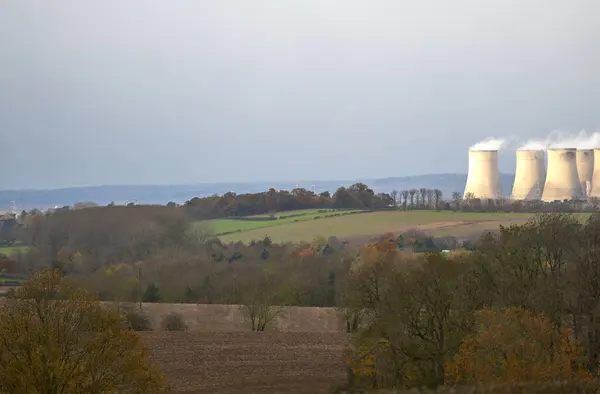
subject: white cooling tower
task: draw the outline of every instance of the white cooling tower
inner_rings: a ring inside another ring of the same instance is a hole
[[[578,174],[580,183],[582,186],[582,192],[586,198],[591,191],[587,186],[591,184],[594,170],[594,151],[591,149],[586,149],[584,150],[577,150],[576,154],[576,158]]]
[[[467,182],[463,196],[467,198],[470,196],[481,199],[498,199],[504,196],[501,186],[498,165],[498,150],[469,150],[469,158]]]
[[[580,182],[577,169],[576,154],[576,149],[572,148],[565,149],[548,149],[548,164],[546,180],[542,196],[542,200],[546,202],[551,202],[557,200],[585,200]]]
[[[594,149],[594,167],[592,179],[591,184],[591,190],[589,194],[590,197],[600,197],[600,149]]]
[[[540,200],[542,196],[546,176],[545,159],[545,155],[543,150],[529,150],[521,149],[516,151],[516,169],[515,178],[511,195],[511,198],[515,200]]]

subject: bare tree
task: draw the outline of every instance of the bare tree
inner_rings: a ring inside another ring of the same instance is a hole
[[[436,210],[439,210],[439,206],[442,199],[443,194],[441,190],[439,189],[435,189],[433,190],[434,194],[434,203]]]
[[[459,192],[453,192],[452,195],[453,203],[454,201],[455,210],[459,210],[460,209],[461,195]]]
[[[471,208],[474,202],[475,198],[474,193],[470,192],[466,192],[468,193],[465,193],[464,198],[466,200],[469,207],[470,208]],[[478,206],[481,202],[478,198],[477,204]]]
[[[392,198],[394,207],[396,208],[398,203],[398,196],[399,192],[397,190],[393,190],[390,194],[391,198]]]
[[[269,323],[281,312],[282,308],[276,305],[278,300],[277,293],[277,280],[264,272],[260,278],[253,278],[245,283],[243,285],[242,295],[243,299],[243,310],[250,321],[252,331],[264,331]]]
[[[589,203],[593,210],[596,211],[597,211],[600,206],[600,198],[598,197],[593,196],[589,198]]]
[[[401,194],[403,201],[403,209],[406,210],[408,201],[409,193],[409,191],[407,190],[403,190],[401,193]]]
[[[416,192],[417,194],[417,189],[413,189],[409,190],[410,201],[410,205],[411,209],[414,208],[414,199]]]
[[[432,208],[433,206],[434,199],[435,195],[435,193],[433,189],[427,189],[427,202],[428,208]],[[436,203],[436,207],[437,209],[437,205]]]
[[[425,188],[420,188],[419,191],[421,198],[421,205],[423,206],[425,205],[425,201],[427,194],[427,189]]]

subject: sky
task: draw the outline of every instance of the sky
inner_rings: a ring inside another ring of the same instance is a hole
[[[544,137],[552,131],[600,131],[600,3],[596,0],[407,0],[176,0],[115,0],[63,1],[1,0],[0,5],[0,141],[4,144],[0,158],[0,189],[45,188],[114,184],[167,184],[283,180],[358,179],[467,171],[467,147],[488,137],[532,139]],[[500,171],[514,172],[514,150],[500,153]]]

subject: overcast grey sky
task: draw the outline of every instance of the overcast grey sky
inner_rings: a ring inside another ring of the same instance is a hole
[[[600,1],[594,0],[389,0],[252,0],[135,0],[55,1],[1,0],[0,5],[0,134],[3,147],[0,157],[0,189],[108,184],[167,184],[221,181],[348,179],[467,171],[467,147],[489,136],[543,137],[554,129],[600,131]],[[514,151],[501,155],[501,171],[514,170]]]

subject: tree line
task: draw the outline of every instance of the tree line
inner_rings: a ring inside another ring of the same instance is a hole
[[[326,208],[349,209],[380,209],[394,206],[394,199],[388,193],[376,193],[364,183],[357,183],[347,187],[341,187],[332,195],[327,191],[317,194],[312,191],[301,188],[296,188],[290,191],[282,190],[278,191],[272,188],[265,192],[240,194],[229,192],[220,196],[216,195],[202,198],[196,197],[186,202],[183,207],[190,216],[197,220],[263,214],[271,212],[286,211],[303,209]]]
[[[302,188],[296,188],[290,191],[270,189],[264,192],[238,194],[233,192],[205,197],[194,197],[180,206],[172,201],[166,205],[170,208],[180,207],[191,220],[201,220],[232,217],[243,217],[247,216],[306,209],[357,209],[372,210],[391,209],[414,210],[444,210],[474,212],[551,212],[555,211],[568,212],[597,212],[600,208],[600,198],[592,197],[587,201],[557,201],[548,203],[538,200],[524,201],[520,200],[514,201],[508,198],[490,199],[479,199],[471,193],[452,192],[451,196],[444,196],[442,190],[435,188],[416,188],[401,190],[394,190],[389,193],[377,193],[365,183],[356,183],[347,187],[340,187],[332,194],[328,191],[318,193]],[[94,203],[82,202],[71,207],[67,206],[58,209],[54,212],[75,211],[101,207]],[[14,242],[13,231],[10,226],[0,227],[0,243],[4,237]],[[35,209],[29,212],[23,211],[20,216],[22,222],[28,217],[43,215],[40,211]],[[129,202],[128,207],[140,206]],[[115,207],[115,203],[110,203],[107,207]]]
[[[563,380],[589,381],[598,377],[600,354],[600,214],[592,214],[584,224],[570,213],[540,213],[523,225],[500,226],[498,233],[484,233],[473,253],[449,258],[436,253],[420,257],[403,255],[397,248],[394,239],[382,239],[365,247],[351,266],[341,301],[341,308],[348,316],[347,331],[352,333],[353,343],[348,355],[350,386],[364,388],[400,388]]]
[[[33,248],[16,257],[14,270],[33,273],[50,267],[63,276],[77,279],[94,297],[109,301],[188,302],[244,305],[255,330],[264,330],[281,305],[337,307],[345,316],[346,329],[353,339],[347,354],[349,385],[360,388],[398,388],[549,379],[553,376],[573,380],[595,378],[600,360],[600,214],[592,214],[584,224],[569,212],[538,213],[526,224],[505,226],[476,238],[469,253],[447,255],[438,253],[412,254],[415,244],[424,242],[420,234],[385,234],[359,248],[331,237],[300,244],[275,244],[267,237],[248,245],[240,243],[225,244],[191,224],[191,218],[179,207],[112,206],[31,216],[21,235]]]
[[[389,193],[376,193],[364,183],[357,183],[348,187],[341,187],[332,195],[326,191],[319,194],[299,187],[290,191],[272,189],[261,193],[238,194],[230,192],[223,195],[191,199],[182,206],[193,219],[210,219],[226,217],[244,216],[293,210],[321,208],[326,209],[387,209],[391,208],[406,210],[445,210],[475,212],[597,212],[600,208],[600,199],[594,196],[587,201],[557,201],[549,203],[538,200],[526,201],[519,200],[513,201],[508,198],[490,199],[479,199],[471,193],[464,195],[459,192],[454,192],[449,196],[444,196],[442,190],[435,188],[416,188],[401,190],[394,190]]]

